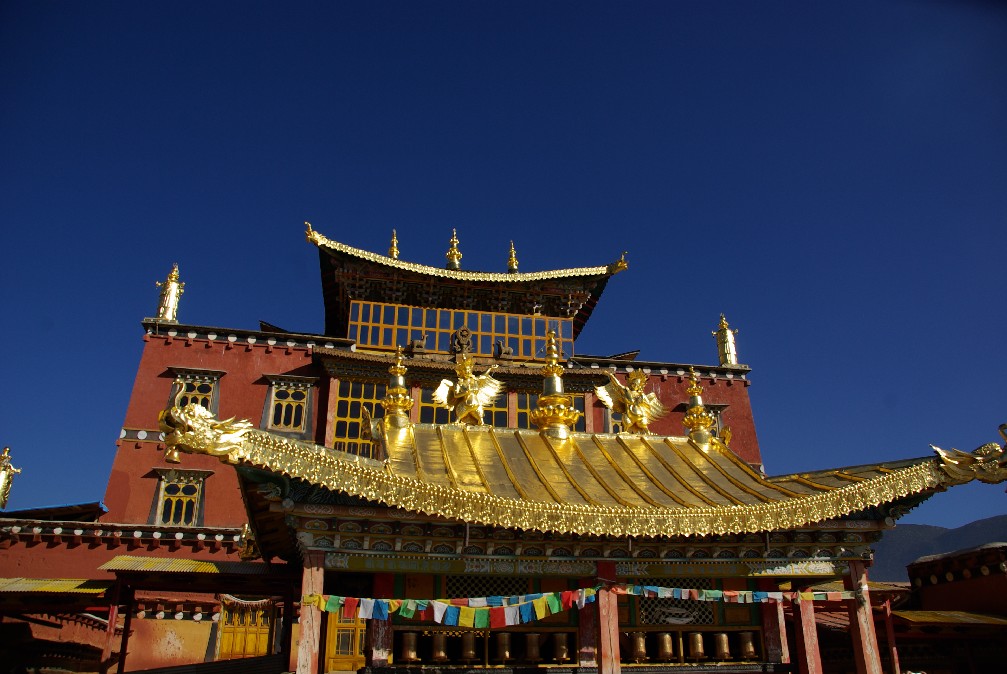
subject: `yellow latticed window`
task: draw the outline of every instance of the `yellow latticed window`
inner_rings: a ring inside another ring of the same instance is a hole
[[[310,396],[313,380],[304,378],[271,377],[271,401],[268,413],[267,428],[274,430],[299,432],[305,430],[308,421]]]
[[[181,407],[191,404],[197,404],[216,414],[217,408],[217,391],[220,377],[224,373],[215,371],[202,371],[177,368],[172,368],[176,376],[172,389],[169,404]]]
[[[221,595],[221,615],[219,623],[218,659],[230,659],[262,656],[270,653],[274,635],[275,605],[270,599],[248,601],[227,595]]]
[[[344,618],[341,612],[328,614],[327,623],[325,666],[324,672],[339,671],[356,671],[365,664],[364,652],[366,633],[365,621],[357,618]]]
[[[205,478],[210,473],[206,471],[163,469],[157,469],[160,474],[160,480],[157,499],[155,503],[155,524],[175,526],[199,526]]]
[[[378,302],[352,301],[347,336],[361,346],[379,349],[390,349],[418,342],[429,352],[451,353],[456,331],[466,327],[470,333],[464,337],[466,350],[476,355],[489,356],[504,354],[519,360],[543,359],[546,334],[551,330],[556,331],[560,349],[565,358],[573,353],[573,319],[447,309],[430,309]]]
[[[522,393],[518,393],[516,407],[517,413],[516,428],[535,428],[530,419],[530,412],[536,408],[538,404],[538,394]],[[582,413],[572,430],[582,432],[586,431],[586,423],[584,415],[586,407],[585,398],[584,394],[568,394],[572,399],[573,404],[575,408]]]
[[[339,382],[338,395],[334,417],[335,428],[333,449],[368,457],[372,457],[372,445],[370,441],[360,439],[361,432],[362,410],[365,406],[373,418],[381,418],[384,414],[383,407],[378,403],[386,396],[386,387],[385,383],[352,381],[343,381]]]

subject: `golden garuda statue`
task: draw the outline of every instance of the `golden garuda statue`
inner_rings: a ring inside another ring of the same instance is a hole
[[[629,386],[625,386],[610,372],[605,373],[609,378],[610,384],[596,387],[596,395],[612,411],[622,413],[623,432],[650,434],[649,424],[665,415],[667,410],[654,393],[643,393],[648,377],[642,370],[635,370],[628,375]]]
[[[14,476],[21,473],[21,469],[14,468],[11,462],[10,451],[9,447],[5,447],[0,455],[0,509],[5,509],[7,505]]]
[[[492,365],[481,375],[474,375],[474,364],[471,356],[465,354],[460,356],[456,366],[457,381],[443,380],[433,394],[433,399],[439,406],[454,410],[456,422],[464,424],[483,425],[483,416],[484,408],[491,405],[500,393],[503,384],[489,375],[498,365]]]

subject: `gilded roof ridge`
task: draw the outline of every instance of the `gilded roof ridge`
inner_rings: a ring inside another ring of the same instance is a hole
[[[404,261],[384,255],[356,248],[330,239],[313,229],[308,222],[307,224],[306,239],[321,249],[328,249],[386,266],[425,275],[464,281],[487,281],[512,283],[584,276],[611,276],[628,267],[624,257],[606,266],[583,267],[535,272],[482,272],[459,270],[452,270]]]

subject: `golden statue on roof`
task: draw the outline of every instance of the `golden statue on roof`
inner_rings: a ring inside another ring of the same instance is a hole
[[[5,509],[8,501],[14,476],[21,473],[21,469],[16,468],[11,464],[10,447],[5,447],[0,455],[0,509]]]
[[[643,393],[649,376],[641,370],[635,370],[628,375],[629,386],[624,385],[610,372],[605,372],[611,383],[596,387],[596,395],[609,409],[622,414],[624,432],[650,434],[649,424],[665,415],[667,410],[654,393]]]
[[[471,356],[464,354],[459,357],[456,368],[457,380],[444,379],[433,394],[434,401],[440,406],[454,410],[456,422],[463,424],[484,425],[483,414],[485,407],[490,406],[497,398],[502,388],[502,383],[489,374],[499,366],[493,364],[481,375],[474,375],[474,364]]]
[[[178,265],[176,262],[164,282],[159,281],[155,282],[157,287],[161,289],[157,314],[157,320],[176,322],[178,306],[182,295],[184,291],[184,282],[180,282],[179,277]]]

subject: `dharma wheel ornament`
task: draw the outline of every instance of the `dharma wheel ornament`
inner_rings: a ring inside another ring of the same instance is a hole
[[[546,364],[543,370],[544,375],[543,392],[539,398],[537,408],[529,413],[530,419],[546,436],[557,439],[567,439],[571,428],[583,414],[574,408],[572,397],[565,394],[562,379],[564,368],[559,363],[559,353],[555,331],[549,331],[546,343]]]
[[[13,467],[11,460],[10,451],[10,447],[5,447],[0,455],[0,509],[5,509],[8,501],[14,476],[21,473],[21,469]]]
[[[158,281],[155,285],[161,289],[157,314],[157,320],[168,322],[177,322],[177,312],[180,298],[184,291],[184,283],[179,281],[178,263],[175,263],[171,271],[164,282]]]
[[[737,352],[735,336],[739,330],[735,329],[731,330],[724,314],[720,314],[720,322],[717,330],[711,333],[716,339],[718,347],[719,361],[721,366],[736,366],[739,364]]]
[[[450,246],[446,254],[447,261],[446,268],[450,270],[460,270],[460,261],[462,258],[462,254],[458,248],[459,241],[455,229],[452,229],[452,236],[449,242]]]
[[[690,367],[690,386],[686,389],[690,396],[687,411],[683,420],[683,424],[689,431],[688,436],[695,443],[704,448],[708,447],[712,437],[710,429],[717,423],[713,414],[706,409],[702,399],[703,389],[698,376],[694,369]]]

